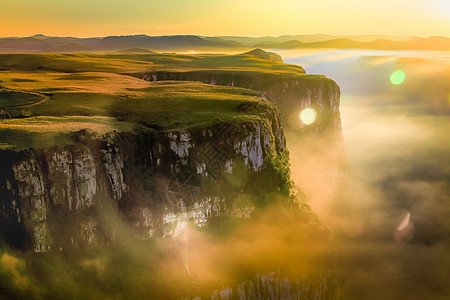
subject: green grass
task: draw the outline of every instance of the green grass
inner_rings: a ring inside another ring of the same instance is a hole
[[[114,118],[102,116],[66,116],[62,117],[42,116],[35,116],[35,117],[15,119],[4,119],[0,124],[0,131],[9,129],[12,130],[25,131],[31,133],[66,133],[83,129],[89,129],[101,134],[113,131],[113,130],[122,131],[131,131],[134,125],[126,122],[121,122]]]
[[[103,116],[66,116],[62,117],[44,116],[34,116],[36,117],[0,120],[0,150],[21,150],[29,148],[47,148],[59,145],[73,143],[72,137],[75,132],[85,129],[90,130],[100,135],[114,131],[124,132],[133,130],[134,124],[119,121],[115,118]]]
[[[102,135],[109,130],[129,131],[136,127],[146,127],[164,131],[179,130],[191,130],[208,127],[220,122],[266,122],[268,115],[273,113],[275,106],[269,102],[258,97],[256,92],[248,89],[213,85],[190,81],[166,81],[150,82],[142,80],[139,75],[158,71],[179,72],[196,71],[203,75],[213,71],[226,79],[233,74],[239,74],[250,80],[271,80],[284,77],[300,77],[306,80],[318,79],[305,74],[301,67],[267,60],[251,55],[216,55],[150,54],[0,54],[0,108],[5,112],[3,116],[13,116],[12,120],[0,119],[0,142],[3,148],[15,147],[20,148],[35,147],[37,135],[42,139],[37,145],[53,145],[57,135],[66,136],[75,131],[86,128]],[[242,109],[244,103],[251,103],[258,108],[250,111]],[[194,80],[204,81],[202,77]]]
[[[7,90],[0,90],[0,107],[5,109],[23,106],[29,105],[38,102],[41,98],[40,96],[24,92]]]
[[[300,66],[286,64],[279,62],[274,62],[249,55],[204,55],[162,54],[153,53],[151,54],[0,54],[0,69],[17,70],[29,70],[33,71],[40,70],[71,73],[82,72],[136,73],[138,72],[161,71],[176,71],[215,70],[227,70],[254,71],[268,73],[290,75],[300,75],[304,74],[304,70]]]
[[[141,126],[162,131],[182,130],[186,131],[211,126],[218,122],[238,122],[263,121],[267,117],[266,113],[275,108],[271,103],[258,97],[256,92],[248,89],[205,84],[198,82],[184,82],[172,81],[148,82],[131,76],[105,72],[62,73],[53,71],[20,71],[0,71],[0,108],[14,118],[0,120],[0,141],[1,149],[23,149],[31,147],[49,147],[63,143],[71,143],[70,135],[82,129],[88,129],[100,135],[113,131],[130,131]],[[248,102],[254,103],[260,108],[251,112],[242,110],[241,105]]]

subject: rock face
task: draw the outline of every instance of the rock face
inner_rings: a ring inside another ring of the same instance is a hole
[[[336,279],[336,274],[329,272],[328,274],[319,278],[309,278],[305,277],[294,280],[281,276],[276,273],[265,275],[257,275],[254,280],[247,281],[232,287],[224,287],[219,290],[213,291],[208,298],[215,300],[239,299],[243,300],[258,299],[303,299],[307,300],[311,299],[330,300],[339,299],[339,292],[338,283]]]
[[[304,134],[340,133],[341,129],[341,124],[339,108],[340,102],[340,90],[338,85],[334,81],[323,76],[315,75],[281,76],[283,75],[255,73],[251,72],[204,71],[174,72],[161,71],[145,74],[133,74],[136,76],[149,81],[171,80],[190,81],[199,81],[205,83],[216,85],[231,86],[247,88],[259,91],[262,97],[266,98],[279,106],[283,113],[281,117],[283,125]],[[313,107],[317,112],[317,119],[314,124],[306,126],[302,125],[299,121],[298,115],[303,109],[308,107]]]
[[[63,247],[108,243],[113,242],[113,234],[104,235],[102,216],[99,212],[102,202],[111,202],[135,230],[137,236],[144,238],[154,236],[177,236],[184,223],[189,220],[198,226],[205,226],[210,218],[225,213],[241,217],[248,217],[255,206],[264,205],[264,197],[274,191],[289,191],[289,178],[279,170],[283,168],[282,164],[287,165],[287,152],[283,132],[279,122],[278,113],[275,108],[267,120],[229,123],[219,121],[211,127],[194,129],[190,132],[182,131],[157,132],[142,127],[135,133],[113,133],[100,137],[83,130],[74,135],[77,142],[72,145],[47,149],[30,150],[24,153],[2,152],[2,171],[0,178],[1,205],[0,210],[3,234],[9,241],[19,245],[31,244],[36,253]],[[232,200],[238,195],[245,195],[252,199],[252,205],[239,206]],[[261,180],[263,176],[275,177],[274,186],[264,187]],[[27,233],[21,237],[13,237],[18,228]],[[60,220],[66,221],[67,229],[61,229]]]
[[[47,149],[30,149],[22,152],[0,151],[0,234],[5,241],[13,246],[41,252],[50,252],[70,248],[108,247],[114,245],[116,232],[110,216],[120,216],[138,239],[154,237],[177,237],[188,222],[202,228],[214,218],[225,215],[235,218],[249,218],[259,208],[267,205],[280,195],[288,197],[292,187],[290,176],[289,159],[279,109],[274,105],[263,112],[265,117],[246,118],[235,121],[214,120],[213,125],[183,129],[167,129],[138,124],[133,132],[113,132],[100,136],[83,129],[72,136],[73,143]],[[297,114],[303,108],[313,106],[320,116],[313,126],[289,125],[289,116],[285,113],[283,121],[296,130],[314,134],[340,131],[339,102],[339,89],[334,82],[325,78],[290,77],[248,72],[209,72],[158,72],[141,75],[145,80],[195,80],[213,84],[244,87],[259,91],[261,97],[271,100],[285,111]],[[222,299],[338,299],[338,291],[335,274],[329,273],[313,278],[286,278],[277,274],[259,275],[254,279],[217,290],[203,298]],[[257,104],[245,102],[237,108],[241,112],[260,112]]]

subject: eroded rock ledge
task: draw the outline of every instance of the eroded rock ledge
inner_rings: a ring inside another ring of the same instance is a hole
[[[226,213],[236,217],[249,217],[256,206],[265,206],[274,193],[289,194],[290,187],[287,152],[283,133],[276,112],[263,122],[259,121],[230,123],[219,121],[213,126],[187,131],[158,132],[141,126],[135,133],[114,133],[98,136],[84,129],[73,136],[77,143],[68,146],[31,150],[19,153],[1,152],[4,163],[0,179],[2,230],[7,238],[20,246],[30,242],[37,253],[72,245],[76,246],[87,244],[109,244],[114,242],[113,234],[105,234],[99,211],[102,202],[112,202],[136,231],[136,235],[142,238],[157,236],[177,236],[185,221],[191,221],[198,226],[204,226],[210,217]],[[15,235],[17,228],[28,234],[21,237]],[[64,220],[65,225],[61,232],[60,220]],[[241,199],[240,203],[234,200],[237,196]]]
[[[262,97],[267,99],[279,106],[282,112],[281,116],[283,125],[290,129],[306,134],[336,133],[340,134],[341,128],[341,123],[339,107],[340,105],[340,90],[338,85],[332,80],[323,76],[317,75],[284,75],[245,71],[219,71],[210,70],[206,71],[198,71],[178,72],[160,71],[143,74],[131,74],[148,81],[163,81],[167,80],[186,81],[198,81],[209,84],[216,85],[241,87],[255,90],[260,92]],[[317,112],[318,119],[314,124],[306,126],[302,125],[298,120],[298,116],[302,109],[312,106]]]

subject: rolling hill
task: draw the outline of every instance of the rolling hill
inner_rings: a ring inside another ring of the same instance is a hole
[[[156,36],[140,35],[116,36],[86,38],[64,37],[51,37],[38,34],[30,37],[12,38],[0,38],[0,53],[81,53],[110,52],[137,48],[160,52],[170,51],[175,52],[219,52],[224,53],[248,51],[255,48],[270,49],[332,48],[347,49],[412,50],[450,50],[450,39],[444,37],[414,38],[379,36],[375,35],[365,36],[354,36],[306,35],[271,37],[261,37],[257,38],[251,37],[204,37],[193,35]]]

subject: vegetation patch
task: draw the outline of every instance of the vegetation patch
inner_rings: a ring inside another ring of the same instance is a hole
[[[16,91],[4,90],[0,90],[0,107],[3,108],[7,109],[8,108],[21,107],[29,105],[35,103],[41,99],[39,95]]]
[[[300,75],[305,73],[301,66],[286,64],[278,60],[269,60],[253,55],[210,55],[206,54],[196,55],[190,55],[167,53],[168,54],[152,53],[147,54],[137,53],[124,53],[118,54],[114,54],[0,54],[0,69],[17,70],[41,71],[43,70],[69,73],[92,72],[131,73],[143,72],[159,70],[176,71],[211,70],[251,70],[255,71],[289,75]]]

